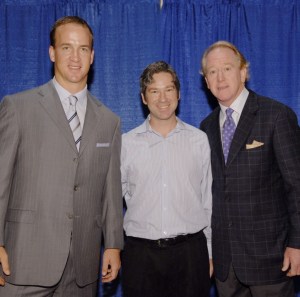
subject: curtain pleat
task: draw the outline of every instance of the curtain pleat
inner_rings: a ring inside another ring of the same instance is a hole
[[[49,31],[57,18],[67,15],[77,15],[87,20],[94,32],[95,59],[89,78],[89,90],[122,118],[122,131],[127,131],[142,123],[147,113],[142,105],[139,93],[139,77],[142,71],[148,64],[158,60],[164,60],[172,64],[177,72],[181,82],[181,99],[178,114],[183,120],[197,127],[202,119],[210,112],[216,103],[206,88],[205,83],[199,73],[201,56],[208,46],[218,40],[227,40],[234,43],[243,53],[250,63],[250,80],[247,86],[260,94],[272,97],[290,106],[297,114],[300,120],[300,55],[298,54],[300,46],[300,0],[164,0],[160,10],[160,0],[1,0],[0,7],[0,99],[5,95],[31,88],[44,83],[53,77],[52,66],[48,57],[49,39]],[[100,287],[101,296],[122,296],[120,281]],[[300,290],[300,284],[296,283],[298,293]],[[210,296],[215,296],[214,287]]]

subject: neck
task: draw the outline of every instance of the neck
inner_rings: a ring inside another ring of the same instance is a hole
[[[150,124],[153,130],[154,130],[159,133],[164,137],[168,137],[166,136],[176,127],[177,123],[177,121],[176,116],[173,117],[167,120],[156,120],[152,118],[150,120]]]
[[[62,87],[73,95],[83,90],[86,86],[87,81],[83,81],[75,83],[69,83],[71,82],[66,83],[65,81],[60,79],[60,78],[55,76],[55,78],[58,83]]]

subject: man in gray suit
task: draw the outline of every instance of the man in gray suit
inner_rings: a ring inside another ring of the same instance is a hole
[[[116,278],[120,265],[120,250],[123,246],[121,185],[120,172],[120,119],[88,92],[86,87],[89,69],[94,57],[92,30],[86,22],[78,17],[65,17],[55,23],[50,34],[51,45],[49,49],[50,58],[54,65],[54,78],[49,82],[35,89],[5,97],[0,104],[0,258],[3,273],[1,279],[0,296],[89,296],[96,296],[97,290],[102,232],[105,240],[105,247],[102,266],[102,282],[108,282]]]

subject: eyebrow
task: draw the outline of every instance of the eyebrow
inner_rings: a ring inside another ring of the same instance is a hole
[[[73,46],[73,44],[71,43],[64,43],[60,44],[60,46]],[[86,47],[91,48],[91,45],[86,45],[82,44],[84,45],[79,45],[79,47]]]
[[[173,83],[166,86],[162,87],[155,87],[150,85],[146,88],[149,89],[163,89],[173,87],[171,88],[176,88],[175,84]]]

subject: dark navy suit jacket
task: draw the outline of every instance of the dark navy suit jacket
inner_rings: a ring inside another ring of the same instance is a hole
[[[300,131],[295,113],[288,107],[274,100],[260,96],[250,91],[234,135],[229,154],[227,164],[225,165],[222,149],[219,118],[220,107],[216,108],[201,124],[201,129],[207,133],[210,142],[213,178],[212,246],[215,275],[219,280],[224,281],[227,277],[231,262],[239,280],[247,285],[259,285],[277,283],[286,279],[285,273],[281,271],[284,253],[286,246],[300,248]]]

